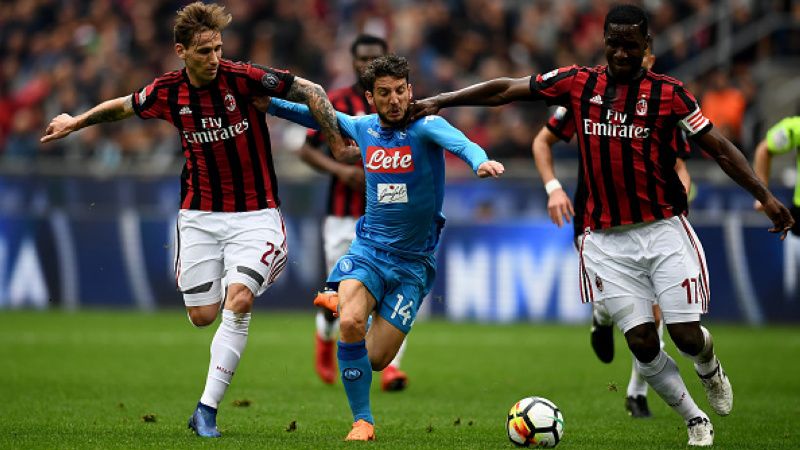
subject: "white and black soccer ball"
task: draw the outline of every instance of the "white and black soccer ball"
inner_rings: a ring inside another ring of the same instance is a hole
[[[564,423],[563,416],[559,408],[551,401],[542,397],[527,397],[514,404],[509,411],[507,421],[507,434],[512,443],[521,447],[534,447],[551,448],[556,446],[562,439]]]

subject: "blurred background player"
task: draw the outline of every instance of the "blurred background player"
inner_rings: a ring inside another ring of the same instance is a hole
[[[345,164],[335,160],[325,146],[320,132],[310,129],[305,143],[299,151],[300,158],[313,168],[331,175],[326,214],[322,228],[323,249],[327,273],[331,271],[339,258],[347,252],[355,236],[355,223],[365,213],[364,170],[361,161],[351,164]],[[359,116],[375,113],[374,109],[366,99],[362,79],[364,69],[370,61],[387,53],[388,45],[384,39],[369,35],[359,35],[350,46],[355,81],[352,85],[328,92],[330,100],[336,110],[352,116]],[[334,351],[335,341],[338,330],[338,320],[328,309],[319,309],[316,315],[315,352],[315,370],[324,383],[333,384],[336,374]],[[383,390],[396,391],[404,389],[407,383],[407,375],[399,368],[406,345],[405,341],[393,361],[381,372],[381,386]]]
[[[412,110],[412,118],[436,113],[443,107],[477,105],[498,106],[517,100],[541,100],[570,107],[576,121],[584,170],[582,184],[585,194],[584,232],[579,249],[579,277],[583,302],[604,302],[636,358],[640,373],[657,393],[685,421],[689,446],[713,446],[714,430],[708,415],[697,406],[687,389],[674,360],[661,348],[652,308],[654,297],[662,310],[663,318],[675,346],[692,361],[714,411],[723,416],[731,412],[733,404],[732,386],[715,353],[711,333],[699,323],[711,300],[703,247],[684,215],[688,210],[687,195],[674,169],[677,152],[674,141],[676,127],[680,127],[735,181],[764,204],[764,209],[774,226],[768,230],[784,239],[794,222],[789,211],[759,180],[738,148],[716,130],[703,113],[694,97],[679,80],[642,69],[642,60],[650,38],[648,17],[640,7],[628,4],[611,7],[603,24],[606,66],[569,66],[522,78],[497,78],[416,102]]]
[[[370,404],[370,389],[373,370],[381,370],[391,362],[411,329],[422,301],[432,287],[436,270],[435,253],[445,220],[442,210],[445,168],[444,149],[463,159],[480,178],[500,176],[505,171],[501,163],[489,160],[484,151],[441,117],[431,116],[408,124],[408,109],[412,96],[407,59],[394,55],[386,55],[371,61],[365,71],[366,97],[377,113],[359,117],[338,114],[340,127],[345,134],[358,142],[365,171],[367,199],[366,214],[358,219],[356,237],[347,254],[340,258],[328,278],[328,283],[338,285],[338,295],[325,297],[331,301],[324,306],[340,315],[340,340],[338,344],[339,369],[354,421],[346,440],[366,441],[375,439],[374,422]],[[293,103],[272,99],[269,112],[281,116],[282,109],[290,114],[284,117],[307,126],[313,126],[306,108]],[[333,156],[340,161],[357,159],[359,155],[334,151]]]
[[[559,228],[566,222],[572,221],[576,248],[578,248],[578,238],[584,233],[582,217],[585,212],[579,209],[576,213],[570,200],[555,175],[552,153],[552,146],[560,140],[570,142],[576,132],[575,125],[571,112],[565,107],[559,106],[539,132],[533,141],[532,148],[535,164],[545,186],[548,197],[548,215]],[[596,355],[602,362],[610,363],[614,356],[613,331],[613,320],[601,303],[592,303],[591,345]],[[625,408],[632,417],[639,418],[652,417],[647,401],[647,382],[640,376],[634,359],[630,379],[626,391]],[[675,169],[688,195],[691,189],[691,180],[685,162],[690,156],[691,149],[683,131],[677,128],[675,135],[676,148],[678,152]],[[574,205],[584,207],[581,178],[583,171],[582,160],[579,159],[577,187]],[[650,40],[643,59],[642,66],[649,71],[655,62],[655,57],[652,51],[652,40]],[[654,303],[653,312],[660,339],[663,334],[663,326],[659,307]]]
[[[754,171],[766,186],[768,185],[771,168],[771,162],[774,155],[786,154],[791,151],[797,151],[796,159],[797,163],[796,179],[791,211],[795,221],[792,231],[794,235],[800,236],[800,116],[793,116],[784,118],[767,131],[766,137],[757,146],[754,157]],[[757,200],[754,205],[755,209],[763,212],[763,206]]]
[[[247,63],[236,63],[222,58],[222,31],[233,19],[220,5],[195,2],[178,11],[174,27],[175,52],[185,65],[184,69],[163,74],[138,92],[106,101],[75,117],[65,113],[55,117],[47,128],[42,142],[63,138],[73,132],[94,124],[120,120],[136,115],[144,119],[158,118],[169,122],[177,128],[186,160],[181,178],[181,200],[178,221],[176,276],[191,323],[197,327],[208,326],[216,320],[223,300],[222,321],[211,343],[209,367],[204,390],[188,425],[201,437],[220,437],[216,422],[217,409],[232,379],[246,345],[254,298],[264,292],[277,278],[286,264],[287,254],[285,229],[279,207],[275,172],[272,163],[269,133],[264,116],[251,102],[258,96],[275,96],[306,103],[324,130],[332,148],[345,147],[336,125],[335,112],[322,87],[287,72]]]

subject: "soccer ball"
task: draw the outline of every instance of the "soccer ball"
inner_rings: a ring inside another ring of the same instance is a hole
[[[560,409],[551,401],[542,397],[527,397],[514,404],[509,411],[507,421],[507,431],[509,439],[516,445],[522,447],[534,446],[548,448],[554,447],[562,440],[564,421]]]

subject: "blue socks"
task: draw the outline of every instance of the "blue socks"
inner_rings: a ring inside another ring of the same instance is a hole
[[[354,422],[361,419],[374,424],[370,406],[370,390],[372,378],[372,371],[371,364],[368,358],[365,340],[353,343],[338,342],[338,361],[341,377],[354,419]]]

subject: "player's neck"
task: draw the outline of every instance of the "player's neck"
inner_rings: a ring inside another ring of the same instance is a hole
[[[202,80],[192,74],[192,72],[185,68],[185,72],[188,79],[189,83],[192,87],[198,88],[202,88],[207,86],[213,82],[216,78],[216,77],[210,80]]]

